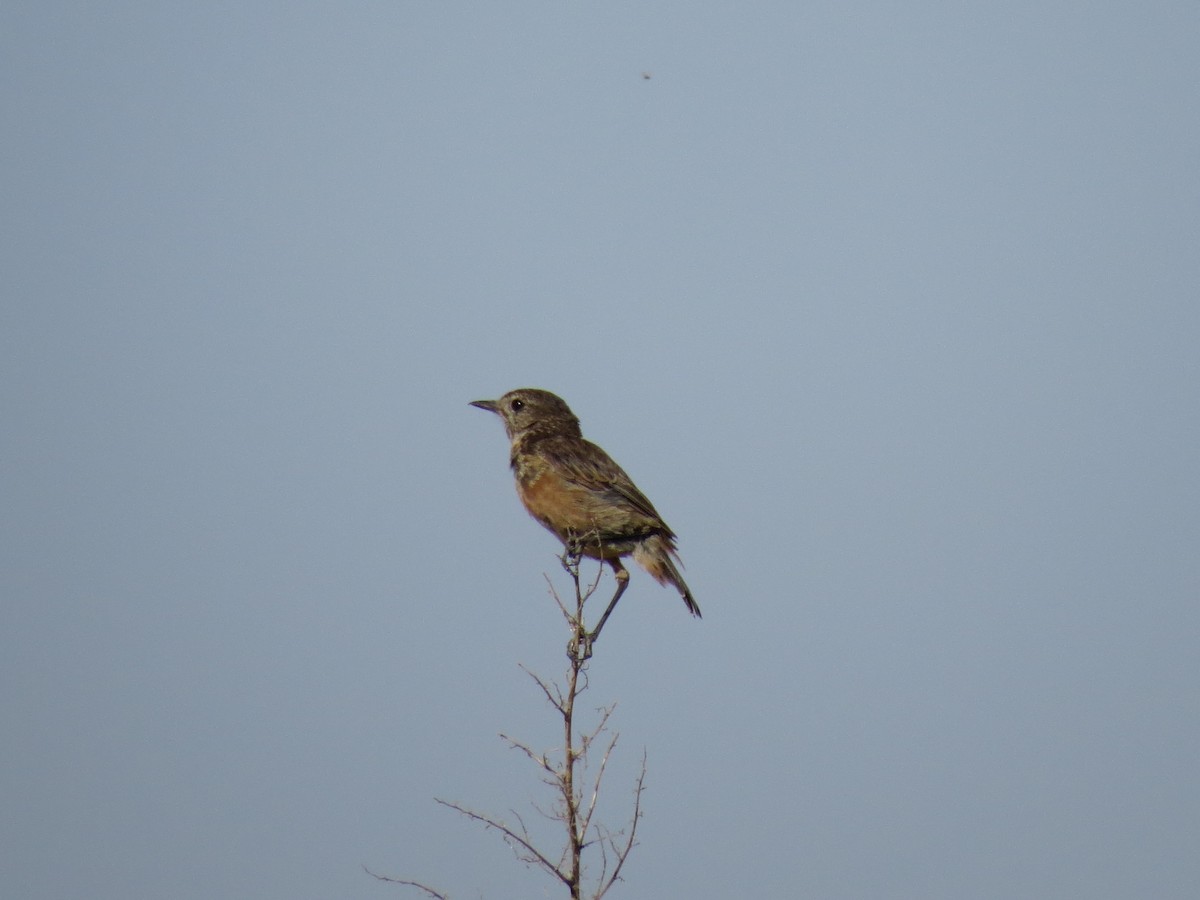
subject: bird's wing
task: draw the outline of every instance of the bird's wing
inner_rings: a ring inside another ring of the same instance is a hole
[[[626,503],[638,513],[652,520],[669,533],[661,517],[648,498],[640,491],[627,474],[602,448],[588,441],[576,439],[568,442],[562,442],[551,440],[544,442],[540,449],[563,472],[574,482],[587,489]]]

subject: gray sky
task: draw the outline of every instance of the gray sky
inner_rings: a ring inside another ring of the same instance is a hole
[[[559,896],[495,838],[433,803],[436,795],[500,814],[544,794],[500,730],[549,749],[559,739],[550,711],[516,664],[557,676],[566,639],[542,574],[561,580],[554,541],[518,508],[499,422],[465,404],[526,384],[559,392],[676,529],[703,622],[639,570],[597,649],[588,703],[619,702],[608,821],[620,824],[642,747],[650,766],[641,839],[614,898],[1191,898],[1200,879],[1199,559],[1200,7],[1191,3],[285,3],[10,3],[0,16],[0,373],[0,723],[0,895],[24,898],[342,898],[407,896],[366,876],[359,866],[436,883],[458,899]]]

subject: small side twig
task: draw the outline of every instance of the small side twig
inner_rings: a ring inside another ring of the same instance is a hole
[[[380,881],[414,887],[424,892],[428,895],[436,900],[450,900],[449,896],[419,882],[379,874],[372,871],[364,865],[363,868],[365,872]]]
[[[486,827],[498,830],[513,849],[519,859],[523,862],[540,866],[546,872],[569,884],[568,875],[563,872],[540,851],[532,843],[522,824],[524,834],[520,834],[502,822],[492,817],[475,811],[455,803],[435,798],[435,802],[455,810],[470,819],[481,823]]]

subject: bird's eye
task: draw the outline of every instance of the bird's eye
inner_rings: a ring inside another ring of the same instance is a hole
[[[515,412],[519,411],[525,406],[524,401],[517,399],[513,399],[510,403],[510,408]]]

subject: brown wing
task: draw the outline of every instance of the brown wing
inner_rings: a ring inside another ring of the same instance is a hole
[[[625,471],[600,447],[586,440],[550,438],[540,443],[538,449],[555,467],[574,483],[596,494],[608,503],[623,507],[632,517],[644,520],[643,526],[660,530],[669,537],[674,536],[650,501],[637,487]]]

